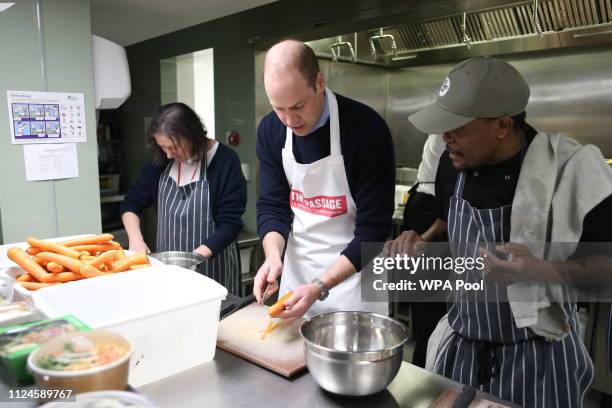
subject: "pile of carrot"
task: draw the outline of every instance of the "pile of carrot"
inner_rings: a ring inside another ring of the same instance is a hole
[[[60,242],[52,242],[31,237],[26,240],[30,246],[25,251],[19,247],[11,247],[7,253],[8,257],[22,268],[25,273],[17,277],[17,282],[28,290],[36,290],[48,286],[82,279],[95,277],[150,266],[148,257],[141,252],[127,257],[119,243],[113,242],[113,234],[101,234]]]

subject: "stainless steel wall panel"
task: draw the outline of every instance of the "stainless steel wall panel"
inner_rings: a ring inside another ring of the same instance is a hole
[[[422,148],[427,136],[416,129],[408,120],[409,115],[433,102],[443,80],[453,65],[443,65],[429,66],[392,70],[387,73],[389,79],[388,92],[387,115],[386,119],[393,136],[397,166],[417,167],[421,160]]]
[[[387,116],[387,77],[385,69],[353,64],[328,62],[328,72],[326,76],[329,88],[338,93],[364,103],[372,108],[384,118]]]

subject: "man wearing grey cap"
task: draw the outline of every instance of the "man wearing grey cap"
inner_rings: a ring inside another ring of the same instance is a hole
[[[599,150],[593,146],[582,146],[562,136],[537,133],[525,120],[530,88],[519,72],[510,64],[499,59],[485,57],[467,60],[455,67],[442,84],[435,103],[410,116],[409,120],[420,130],[429,134],[442,133],[447,148],[440,160],[436,177],[435,194],[439,218],[424,234],[410,233],[411,242],[448,240],[454,257],[483,258],[485,268],[466,272],[457,278],[469,282],[485,282],[486,302],[467,291],[456,291],[448,313],[440,322],[429,342],[428,368],[455,380],[525,407],[580,407],[594,377],[593,365],[578,333],[577,307],[573,294],[561,277],[574,281],[608,273],[593,263],[593,254],[581,250],[581,242],[612,242],[612,174]],[[555,254],[531,243],[570,242]]]

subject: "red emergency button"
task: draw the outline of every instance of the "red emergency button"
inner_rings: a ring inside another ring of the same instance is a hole
[[[234,146],[238,146],[240,142],[240,134],[236,131],[230,131],[227,137],[227,141],[229,145]]]

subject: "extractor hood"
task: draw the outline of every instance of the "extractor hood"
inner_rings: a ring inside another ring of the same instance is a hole
[[[378,27],[363,31],[309,42],[318,55],[342,61],[389,66],[403,66],[436,62],[480,55],[509,54],[612,42],[612,0],[533,0],[511,3],[500,7],[456,13],[429,21],[414,21],[383,27]]]

